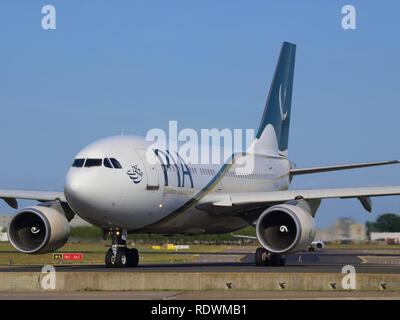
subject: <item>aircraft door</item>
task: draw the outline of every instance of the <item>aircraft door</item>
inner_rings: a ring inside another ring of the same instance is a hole
[[[144,165],[146,175],[147,179],[147,189],[150,190],[158,190],[159,188],[159,182],[157,168],[156,168],[158,161],[158,159],[155,154],[151,153],[149,153],[149,157],[155,157],[151,159],[153,164],[149,163],[146,159],[146,150],[144,149],[136,149],[136,151],[141,159]]]

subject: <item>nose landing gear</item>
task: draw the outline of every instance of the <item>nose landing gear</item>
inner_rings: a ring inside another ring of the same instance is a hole
[[[139,258],[138,250],[134,248],[130,249],[126,247],[126,240],[127,234],[126,230],[113,229],[108,232],[112,238],[112,246],[107,252],[105,257],[105,261],[106,267],[111,268],[137,267]]]

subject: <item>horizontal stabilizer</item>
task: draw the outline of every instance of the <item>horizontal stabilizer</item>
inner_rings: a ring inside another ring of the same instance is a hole
[[[362,168],[369,167],[396,164],[400,163],[400,161],[396,160],[391,160],[389,161],[374,162],[366,163],[362,163],[345,165],[327,166],[320,167],[304,168],[295,168],[290,170],[290,173],[292,176],[297,175],[307,174],[318,173],[334,171],[343,170]]]

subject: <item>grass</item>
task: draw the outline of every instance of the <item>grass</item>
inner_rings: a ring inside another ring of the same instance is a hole
[[[255,246],[239,246],[217,245],[202,245],[196,244],[190,245],[189,249],[179,251],[187,254],[178,254],[174,251],[164,249],[158,250],[153,250],[151,244],[137,244],[129,243],[128,247],[136,247],[139,251],[141,264],[152,263],[185,263],[196,262],[198,253],[222,253],[228,250],[236,251],[240,249],[249,252],[255,252]],[[105,253],[108,249],[110,243],[103,240],[91,243],[68,243],[64,246],[55,252],[60,253],[83,253],[85,259],[81,261],[62,261],[62,264],[103,264]],[[0,243],[0,266],[13,265],[34,265],[57,264],[61,262],[57,260],[53,260],[53,253],[40,254],[34,255],[20,253],[16,250],[8,243]],[[400,245],[350,244],[330,244],[325,247],[331,249],[388,250],[396,250],[400,251]]]
[[[197,258],[197,253],[210,253],[223,252],[229,249],[235,249],[235,246],[219,245],[221,246],[205,245],[191,245],[189,250],[179,250],[188,254],[178,254],[174,251],[162,249],[163,250],[153,250],[150,244],[140,244],[134,246],[140,251],[140,264],[153,263],[176,263],[195,262]],[[109,246],[108,242],[99,241],[95,243],[69,243],[54,252],[59,253],[83,253],[85,259],[81,261],[62,261],[62,264],[103,264],[105,254]],[[57,260],[53,260],[53,253],[37,254],[33,255],[20,253],[8,243],[0,243],[0,266],[11,265],[34,265],[57,264],[61,262]],[[133,243],[128,245],[133,248]]]

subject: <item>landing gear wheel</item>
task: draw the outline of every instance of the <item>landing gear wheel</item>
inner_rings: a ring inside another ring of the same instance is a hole
[[[111,248],[107,251],[105,258],[105,264],[107,268],[111,268],[115,267],[115,257],[113,257],[113,252]]]
[[[137,267],[139,260],[139,254],[137,249],[133,248],[131,249],[127,249],[128,251],[128,267]]]
[[[265,249],[261,247],[260,247],[256,249],[255,256],[255,260],[256,266],[268,266],[270,263],[270,256],[269,252]]]
[[[284,266],[286,262],[286,257],[284,255],[276,254],[272,254],[271,257],[271,266]]]
[[[129,260],[129,249],[124,247],[118,249],[116,254],[115,257],[115,266],[118,268],[124,268],[128,266]]]

